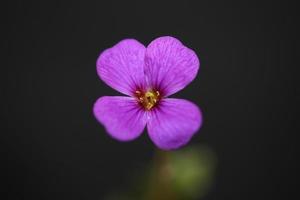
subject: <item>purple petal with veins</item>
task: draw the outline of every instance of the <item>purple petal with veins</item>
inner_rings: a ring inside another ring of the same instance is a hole
[[[147,117],[145,111],[139,107],[137,102],[134,98],[117,96],[112,97],[108,96],[100,97],[96,102],[94,106],[94,114],[98,121],[104,125],[108,133],[114,138],[121,141],[127,141],[132,140],[136,138],[141,134],[145,127],[147,121]]]

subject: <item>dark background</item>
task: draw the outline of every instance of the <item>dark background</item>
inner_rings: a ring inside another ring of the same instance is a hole
[[[128,2],[124,1],[20,1],[11,1],[3,6],[2,43],[5,52],[1,64],[1,158],[1,182],[5,183],[1,188],[1,195],[8,196],[2,199],[101,199],[109,193],[122,189],[134,175],[135,171],[143,168],[153,157],[154,146],[146,134],[133,142],[121,143],[110,138],[92,115],[92,107],[97,98],[104,95],[119,95],[115,91],[104,84],[96,74],[95,62],[100,52],[125,38],[135,38],[146,45],[156,37],[170,35],[178,38],[185,44],[196,51],[201,61],[200,72],[195,80],[186,88],[175,96],[190,99],[202,108],[204,115],[204,124],[198,135],[193,138],[190,144],[205,144],[211,147],[219,158],[215,185],[205,199],[209,200],[226,199],[236,200],[271,199],[286,199],[296,192],[296,141],[294,137],[296,122],[296,30],[296,6],[285,1],[149,1]]]

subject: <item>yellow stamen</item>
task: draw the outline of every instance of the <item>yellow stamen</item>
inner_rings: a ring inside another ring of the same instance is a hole
[[[160,95],[158,91],[148,90],[150,91],[148,91],[144,93],[140,92],[141,91],[136,91],[136,95],[138,99],[138,100],[143,107],[147,110],[149,110],[153,108],[158,102],[160,97]]]

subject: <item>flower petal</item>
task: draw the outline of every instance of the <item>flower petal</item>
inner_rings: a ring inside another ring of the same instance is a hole
[[[143,88],[145,80],[144,73],[144,64],[145,46],[137,41],[133,39],[126,39],[121,41],[114,46],[102,52],[97,61],[97,70],[98,74],[103,81],[108,85],[115,89],[124,94],[131,95],[135,92],[137,88]]]
[[[98,99],[94,105],[93,112],[98,121],[104,125],[108,133],[114,138],[121,141],[129,141],[134,139],[138,137],[143,131],[145,127],[146,123],[146,115],[145,113],[138,104],[138,103],[135,99],[130,97],[108,96],[105,96]]]
[[[166,98],[161,101],[157,108],[152,110],[149,115],[149,120],[147,124],[148,133],[152,141],[160,148],[165,150],[176,149],[186,144],[197,131],[200,127],[202,123],[202,116],[200,111],[198,107],[193,103],[182,99]]]
[[[168,36],[163,36],[165,37],[160,37],[152,41],[149,45],[146,50],[145,61],[145,73],[148,81],[151,86],[159,90],[166,96],[173,94],[182,89],[192,81],[195,77],[198,71],[199,67],[199,60],[197,56],[194,51],[184,46],[180,41],[175,38]]]

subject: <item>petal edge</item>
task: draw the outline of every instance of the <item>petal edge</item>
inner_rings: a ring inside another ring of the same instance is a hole
[[[169,36],[163,36],[165,37],[160,37],[152,41],[148,46],[146,50],[145,59],[145,74],[147,78],[149,84],[156,89],[158,89],[165,95],[163,96],[168,96],[173,94],[187,86],[196,76],[199,70],[200,62],[195,52],[182,44],[179,40],[173,37]]]

